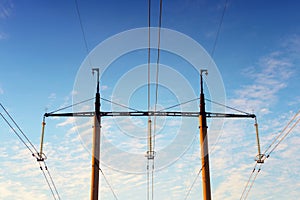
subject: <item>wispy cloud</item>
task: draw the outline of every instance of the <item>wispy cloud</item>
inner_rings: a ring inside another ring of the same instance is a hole
[[[4,19],[9,17],[11,14],[14,7],[14,5],[12,1],[10,0],[1,0],[0,3],[0,19]]]
[[[245,77],[253,80],[253,84],[242,85],[240,89],[236,90],[236,96],[230,102],[238,107],[243,108],[249,112],[255,112],[263,114],[267,114],[272,111],[269,110],[270,106],[277,102],[278,96],[279,91],[287,87],[287,83],[288,79],[292,76],[293,72],[293,62],[290,60],[283,54],[279,52],[274,52],[260,59],[257,66],[248,68],[242,72],[245,76]]]
[[[0,40],[8,39],[6,38],[9,36],[6,36],[8,35],[3,32],[0,32]]]

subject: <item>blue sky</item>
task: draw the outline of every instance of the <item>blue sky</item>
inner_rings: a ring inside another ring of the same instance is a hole
[[[213,57],[222,78],[226,93],[226,104],[248,112],[254,112],[258,117],[262,149],[266,149],[276,136],[299,109],[300,97],[299,89],[300,17],[299,10],[300,6],[297,1],[256,1],[246,2],[229,0]],[[76,82],[79,70],[87,54],[74,1],[26,1],[0,0],[0,101],[13,116],[33,143],[38,147],[43,113],[72,103],[72,97],[76,96]],[[91,131],[91,124],[89,120],[75,124],[73,119],[63,119],[53,118],[47,120],[45,144],[45,152],[48,157],[48,164],[62,199],[89,199],[90,173],[89,135]],[[255,163],[253,159],[257,153],[252,119],[227,119],[221,131],[217,141],[213,141],[211,158],[212,192],[214,199],[238,199]],[[0,199],[52,199],[51,194],[34,159],[30,156],[30,152],[23,146],[1,118],[0,123]],[[136,28],[147,27],[147,1],[78,1],[80,12],[89,51],[110,37],[121,32]],[[295,199],[299,196],[300,176],[299,172],[300,162],[299,138],[300,130],[298,125],[266,161],[247,199]],[[198,42],[211,55],[225,1],[185,0],[163,1],[162,27],[183,33]],[[197,128],[189,130],[189,136],[193,139],[184,155],[179,157],[173,164],[155,173],[155,199],[183,199],[200,168]],[[131,70],[145,69],[147,60],[147,52],[142,50],[126,55],[115,61],[102,79],[102,97],[124,103],[112,92],[121,90],[118,81],[126,80],[126,73]],[[146,199],[146,174],[123,173],[103,165],[103,170],[119,199]],[[141,129],[145,128],[145,120],[121,119],[105,119],[103,134],[115,145],[123,150],[137,152],[144,154],[146,150],[145,141],[131,140],[117,130],[116,123],[135,136],[140,137],[142,133],[135,131],[130,132],[133,128],[124,124],[132,123]],[[162,52],[161,63],[177,70],[188,82],[195,93],[199,91],[197,75],[184,59]],[[145,87],[140,87],[129,102],[131,107],[143,108],[146,104]],[[177,96],[160,87],[160,104],[166,107],[178,103],[178,99],[169,99]],[[144,157],[136,163],[126,163],[125,157],[121,154],[114,154],[114,164],[127,164],[129,169],[145,165],[146,161]],[[181,124],[183,119],[169,120],[164,118],[159,126],[170,132]],[[195,183],[188,199],[202,199],[201,175]],[[157,136],[158,149],[173,143],[174,136],[162,133]],[[153,27],[158,26],[159,1],[152,0],[152,9],[151,18]],[[101,196],[106,199],[115,199],[102,176],[101,179]],[[156,63],[156,51],[152,50],[151,62]],[[102,102],[103,109],[109,109],[109,104]],[[175,157],[181,153],[176,151],[169,154]],[[206,81],[213,80],[209,73]],[[209,99],[209,92],[206,85],[205,91]],[[95,81],[91,75],[88,83]],[[216,131],[211,126],[211,135]],[[181,109],[189,109],[194,108],[187,106]],[[92,102],[85,107],[91,107]],[[123,64],[121,69],[116,68]],[[88,90],[93,91],[93,86]]]

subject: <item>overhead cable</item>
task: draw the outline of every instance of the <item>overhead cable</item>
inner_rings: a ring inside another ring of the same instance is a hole
[[[299,118],[295,123],[294,121],[300,113],[300,109],[289,121],[286,125],[275,138],[265,151],[263,155],[267,155],[268,158],[269,156],[275,149],[286,137],[293,129],[299,122]],[[271,148],[275,143],[277,144],[272,148],[272,150]],[[290,125],[294,122],[294,124],[292,126]],[[271,150],[271,151],[269,152],[268,152],[270,148]]]
[[[31,151],[32,155],[34,155],[34,153],[33,150],[35,151],[37,153],[38,152],[34,145],[32,143],[26,135],[18,125],[16,122],[5,108],[0,102],[0,105],[10,119],[17,128],[21,133],[25,139],[30,145],[33,149],[30,148],[29,147],[26,143],[13,127],[4,116],[0,113],[2,117],[14,132],[26,147]]]
[[[53,187],[57,196],[59,200],[61,199],[58,191],[54,181],[47,165],[45,161],[46,160],[43,161],[45,168],[45,169],[47,172]]]
[[[190,187],[184,199],[184,200],[188,200],[187,199],[189,196],[198,178],[202,170],[205,165],[204,164],[198,172],[194,180],[193,181],[193,182]]]
[[[151,70],[150,66],[151,62],[151,0],[148,0],[148,51],[147,70],[147,91],[148,95],[147,106],[148,111],[150,111],[151,101],[150,103],[151,95],[151,85],[150,87],[151,79]],[[150,182],[149,177],[150,179],[149,172],[149,155],[148,155],[147,162],[147,200],[151,199],[150,198]],[[151,129],[151,123],[149,123],[151,121],[151,117],[149,116],[148,115],[148,149],[150,145],[149,142],[151,138],[149,138],[150,137],[152,137],[149,134],[150,134],[149,130]],[[148,154],[150,153],[149,150],[147,152]]]
[[[94,97],[92,98],[78,102],[64,107],[58,109],[48,113],[48,114],[52,114],[57,112],[60,111],[73,107],[81,104],[92,100],[96,98]]]
[[[118,200],[117,196],[112,187],[105,175],[101,168],[99,168],[100,171],[103,176],[106,183],[109,187],[115,199]]]
[[[40,166],[40,168],[45,179],[50,190],[54,200],[56,200],[57,199],[52,188],[48,179],[45,172],[44,171],[44,170],[41,164],[39,163],[41,162],[38,162]]]
[[[262,164],[260,164],[260,166],[255,175],[251,182],[251,183],[247,192],[244,199],[245,200],[247,199],[250,192],[252,188],[257,177],[257,176],[261,170]]]
[[[256,169],[257,163],[257,161],[247,181],[245,186],[244,187],[243,191],[241,195],[240,200],[242,200],[242,198],[243,198],[246,191],[250,182],[252,179],[252,177]]]
[[[226,0],[224,6],[222,14],[218,28],[215,40],[213,46],[211,54],[211,57],[213,57],[216,47],[217,42],[219,37],[221,28],[223,21],[224,17],[228,4],[228,0]]]

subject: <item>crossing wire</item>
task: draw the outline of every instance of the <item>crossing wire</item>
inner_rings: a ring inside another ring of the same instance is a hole
[[[40,162],[38,162],[40,166],[40,168],[43,174],[49,188],[51,192],[54,199],[56,200],[57,199],[52,188],[48,179],[45,172],[44,171],[42,166]]]
[[[158,111],[157,110],[158,98],[159,75],[160,59],[160,52],[161,34],[162,16],[162,10],[163,2],[164,1],[160,0],[159,9],[159,14],[158,31],[158,35],[157,54],[156,71],[156,75],[155,86],[156,84],[155,91],[155,99],[154,112]],[[155,158],[153,157],[152,163],[151,174],[152,182],[151,180],[152,186],[152,200],[154,199],[154,174]],[[155,151],[155,140],[156,134],[157,116],[154,116],[153,137],[153,154]]]
[[[193,181],[193,182],[190,187],[184,199],[184,200],[188,200],[187,199],[189,196],[198,178],[201,172],[205,165],[205,163],[198,172],[194,180]]]
[[[14,128],[9,122],[3,115],[1,112],[0,114],[3,119],[8,125],[15,134],[26,147],[31,153],[33,157],[35,154],[32,149],[31,149],[23,139]]]
[[[228,0],[226,0],[224,6],[220,22],[218,28],[215,40],[213,46],[211,56],[213,57],[216,47],[217,42],[220,34],[220,32],[222,25],[225,13],[227,8],[228,2]]]
[[[256,169],[257,163],[257,161],[253,169],[251,174],[250,175],[246,184],[241,195],[240,200],[242,200],[242,199],[244,196],[246,189],[247,189],[253,175]]]
[[[177,107],[182,105],[187,104],[191,102],[199,100],[200,98],[199,97],[197,98],[186,101],[182,103],[176,104],[172,106],[165,108],[164,108],[160,110],[159,111],[159,112],[169,110],[169,109]]]
[[[22,130],[15,121],[9,113],[1,103],[0,104],[0,105],[5,112],[13,123],[21,133],[26,140],[34,150],[37,153],[38,152],[34,145],[31,142]],[[16,131],[4,117],[1,113],[2,118],[3,118],[6,122],[12,129],[25,146],[31,151],[32,155],[34,155],[34,153],[20,136]]]
[[[273,141],[264,152],[264,155],[266,155],[269,149],[274,145],[276,141],[280,140],[279,141],[272,150],[268,153],[269,156],[271,152],[272,153],[279,144],[290,132],[296,125],[299,122],[294,123],[294,124],[285,135],[286,136],[284,136],[279,140],[280,137],[281,136],[282,136],[287,129],[292,123],[300,113],[300,109],[290,120],[287,124],[276,137]]]
[[[244,199],[246,200],[250,192],[250,191],[252,188],[257,177],[257,176],[261,170],[262,164],[260,164],[260,166],[258,170],[257,171],[257,172],[254,177],[252,181],[251,182],[250,186],[246,194]]]
[[[100,99],[110,103],[113,104],[118,105],[119,106],[130,110],[139,112],[139,110],[135,109],[125,105],[118,103],[112,101],[104,98],[100,98]]]
[[[207,101],[213,103],[217,105],[222,106],[229,109],[242,113],[249,115],[252,114],[247,112],[231,107],[220,103],[219,103],[215,101],[208,99],[204,99]]]
[[[56,194],[59,200],[61,199],[56,186],[53,179],[48,167],[45,161],[46,160],[43,161],[45,168],[45,169],[47,172],[52,184]]]
[[[98,167],[100,171],[103,176],[106,183],[109,187],[115,199],[118,200],[117,196],[113,189],[113,188],[109,182],[103,171],[100,167]]]
[[[60,111],[73,107],[81,104],[92,100],[96,98],[94,97],[92,98],[78,102],[64,107],[58,109],[48,113],[48,114],[52,114],[57,112]]]
[[[265,158],[265,159],[269,158],[270,155],[278,146],[291,132],[296,126],[300,121],[300,118],[297,120],[292,124],[292,123],[296,118],[300,112],[300,109],[292,118],[287,124],[273,141],[268,147],[265,151],[263,155],[267,155],[266,154],[271,147],[275,144],[275,145],[268,154]],[[247,199],[248,196],[258,175],[261,170],[262,164],[260,164],[260,166],[257,172],[252,180],[251,179],[256,169],[256,168],[257,162],[248,180],[246,185],[245,185],[244,189],[240,198],[240,200],[244,197],[244,199]],[[250,184],[249,188],[248,187],[249,183],[251,183]],[[246,190],[247,188],[249,189],[248,190]],[[287,132],[284,131],[288,130],[287,131]],[[287,128],[290,127],[289,129]],[[245,193],[245,197],[244,195]]]
[[[151,0],[148,0],[148,53],[147,68],[148,72],[147,76],[148,80],[147,90],[148,94],[148,101],[147,103],[148,111],[150,111],[150,83],[151,79],[150,75],[151,71],[150,69],[151,55]],[[149,184],[149,156],[147,159],[147,200],[149,200],[149,194],[150,196],[149,189],[150,191]],[[148,138],[150,133],[149,131],[151,127],[148,127]],[[148,123],[149,122],[151,119],[149,115],[148,119]],[[151,126],[151,124],[149,123],[148,124],[148,126]],[[148,143],[148,147],[149,149],[149,145]],[[150,151],[149,153],[151,153]],[[149,139],[148,140],[149,142]]]
[[[82,34],[84,41],[85,49],[87,54],[89,54],[89,48],[87,42],[86,35],[83,25],[81,16],[79,7],[78,2],[79,1],[75,0],[76,11],[78,16],[79,21]],[[92,64],[89,56],[88,59],[90,66],[92,66]]]
[[[4,107],[2,104],[0,104],[2,108],[9,117],[13,123],[22,134],[33,149],[30,148],[30,147],[24,140],[13,126],[6,118],[1,112],[0,114],[3,119],[19,139],[26,147],[31,153],[31,155],[35,157],[38,155],[38,151],[37,150],[26,135],[22,130],[20,127],[8,112]],[[49,181],[46,174],[43,169],[39,161],[40,168],[42,171],[44,177],[50,190],[52,194],[54,199],[56,200],[56,198],[54,192],[52,188],[53,186],[57,195],[59,200],[60,200],[60,198],[59,194],[52,177],[45,162],[44,161],[45,169],[47,170],[51,183]]]

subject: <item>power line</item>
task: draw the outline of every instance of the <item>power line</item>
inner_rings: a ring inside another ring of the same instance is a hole
[[[39,155],[37,150],[26,135],[22,130],[20,127],[9,113],[4,107],[1,103],[0,105],[5,112],[8,116],[9,118],[21,133],[25,139],[26,140],[23,139],[21,136],[13,126],[5,117],[1,112],[0,114],[1,116],[11,129],[19,139],[26,147],[30,152],[31,152],[32,156],[36,157]],[[60,200],[60,197],[57,189],[55,185],[54,181],[46,164],[44,160],[44,165],[50,179],[51,183],[49,181],[44,171],[42,166],[39,161],[40,168],[42,171],[43,175],[52,194],[54,199],[56,200],[56,198],[54,192],[52,188],[53,187],[58,198]],[[25,140],[30,144],[30,146],[25,142]],[[51,185],[52,183],[52,187]]]
[[[251,115],[251,113],[246,112],[232,107],[219,103],[215,101],[209,99],[205,99],[205,100],[220,106],[222,106],[235,111],[249,115]]]
[[[156,80],[155,97],[155,101],[154,110],[156,113],[158,101],[158,95],[159,77],[160,58],[160,52],[161,34],[162,16],[162,0],[160,0],[159,13],[159,17],[158,38],[157,53],[156,72]],[[155,159],[153,154],[152,166],[151,173],[152,181],[152,200],[154,199],[154,173]],[[153,142],[153,153],[155,152],[155,140],[156,134],[157,116],[154,116]]]
[[[250,192],[250,191],[252,188],[257,177],[257,176],[261,170],[262,164],[260,164],[260,166],[258,170],[257,171],[257,172],[254,177],[252,181],[251,182],[250,186],[246,194],[244,199],[246,200]]]
[[[204,164],[198,172],[195,178],[188,191],[184,199],[184,200],[188,200],[187,199],[189,196],[198,178],[204,166]]]
[[[40,163],[39,161],[40,168],[43,174],[49,188],[51,192],[54,199],[56,200],[57,199],[52,188],[48,179],[45,172],[44,171],[44,170],[41,164]]]
[[[162,0],[160,0],[159,20],[158,37],[157,57],[156,68],[156,79],[155,84],[156,82],[155,95],[155,99],[154,112],[158,111],[157,110],[158,98],[158,94],[159,78],[159,74],[160,56],[160,49],[161,33],[162,15]],[[154,116],[154,127],[153,144],[153,149],[155,148],[155,144],[156,126],[156,116]]]
[[[124,108],[134,111],[137,111],[138,113],[139,110],[132,108],[122,104],[114,102],[110,100],[104,98],[100,98],[100,99],[110,103],[113,104],[117,105]]]
[[[81,16],[79,8],[78,2],[79,1],[75,0],[76,9],[79,20],[80,26],[82,33],[83,38],[86,51],[87,55],[89,54],[89,50],[86,37],[86,33],[85,33],[83,25]],[[89,56],[88,59],[90,66],[92,66],[92,64]]]
[[[224,7],[221,18],[218,28],[215,40],[213,46],[211,54],[212,58],[213,57],[216,47],[217,42],[219,37],[220,32],[224,17],[227,7],[228,3],[228,0],[226,0],[224,6]]]
[[[300,121],[300,117],[291,127],[284,135],[278,142],[271,150],[268,154],[267,157],[271,156],[270,155],[278,146],[288,135]]]
[[[147,84],[148,99],[147,106],[148,112],[150,109],[150,94],[151,87],[150,89],[151,73],[150,65],[151,59],[151,0],[148,0],[148,50],[147,71],[147,78],[148,86]],[[149,175],[149,155],[146,156],[148,156],[147,159],[147,200],[149,200],[150,193],[149,192],[150,188]],[[150,145],[149,143],[151,138],[149,138],[150,137],[152,137],[149,134],[150,134],[151,124],[151,118],[152,117],[148,116],[148,148],[150,147]],[[151,153],[148,149],[147,153],[147,154]]]
[[[103,176],[106,183],[109,187],[115,199],[118,200],[117,196],[112,187],[105,175],[101,168],[99,168],[99,169]]]
[[[199,100],[199,97],[197,98],[183,102],[183,103],[176,104],[172,106],[165,108],[164,108],[160,110],[159,111],[159,112],[171,109],[172,108],[174,108],[188,103]]]
[[[265,156],[268,151],[280,137],[281,136],[282,136],[287,129],[292,123],[300,113],[300,109],[290,120],[277,136],[275,138],[271,144],[270,144],[266,150],[265,150],[264,154]],[[286,136],[285,136],[283,137],[282,137],[276,145],[275,148],[274,148],[267,154],[270,155],[270,153],[274,151],[274,150],[279,144]],[[298,122],[296,120],[296,123],[290,128],[286,134],[286,135],[290,133],[289,132],[295,127]]]
[[[14,128],[2,114],[1,112],[0,114],[3,119],[8,125],[11,129],[17,136],[20,140],[26,147],[31,153],[33,157],[34,155],[35,157],[35,153],[33,151],[26,143],[23,139],[17,132]]]
[[[256,163],[252,171],[252,172],[249,177],[247,182],[246,183],[246,184],[241,195],[240,200],[242,200],[243,197],[245,193],[246,189],[247,189],[251,179],[256,169],[257,163],[256,161]]]
[[[46,164],[45,160],[43,161],[45,168],[45,169],[47,172],[52,184],[56,194],[59,200],[61,199],[56,186],[53,179],[48,167]]]
[[[78,102],[64,107],[58,109],[48,113],[49,114],[53,114],[53,113],[67,109],[81,104],[92,100],[96,98],[94,97],[92,98]]]
[[[5,112],[13,123],[21,133],[26,140],[34,150],[37,153],[38,152],[34,145],[31,142],[19,126],[2,104],[0,102],[0,105]],[[4,116],[0,113],[2,117],[6,122],[12,129],[18,137],[27,148],[31,151],[32,155],[34,155],[34,153],[25,142],[17,132],[8,121]]]

